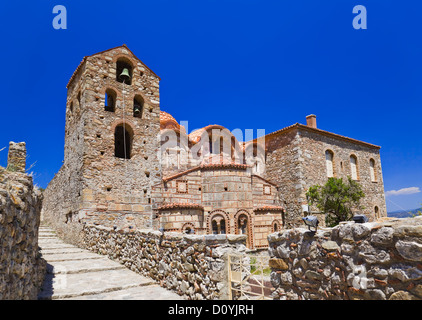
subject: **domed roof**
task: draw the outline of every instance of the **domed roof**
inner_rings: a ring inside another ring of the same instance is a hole
[[[173,116],[166,112],[162,111],[160,111],[160,128],[161,130],[166,129],[179,129],[180,131],[180,126]]]

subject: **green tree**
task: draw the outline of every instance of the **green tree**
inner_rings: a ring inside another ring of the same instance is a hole
[[[326,225],[332,227],[338,224],[342,221],[349,221],[353,218],[352,208],[359,207],[360,198],[366,197],[365,196],[360,185],[349,177],[345,183],[342,178],[329,178],[327,182],[324,186],[317,185],[311,186],[306,194],[309,205],[315,205],[322,212],[326,214]]]

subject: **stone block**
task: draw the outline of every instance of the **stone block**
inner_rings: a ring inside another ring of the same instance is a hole
[[[269,267],[273,269],[286,270],[290,269],[289,268],[288,264],[283,260],[285,259],[274,258],[270,258],[269,261]]]

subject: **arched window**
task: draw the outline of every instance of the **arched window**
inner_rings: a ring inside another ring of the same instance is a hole
[[[219,215],[217,215],[212,219],[211,223],[212,233],[215,234],[226,234],[226,222],[223,216]]]
[[[142,118],[143,113],[144,101],[142,97],[138,95],[136,95],[133,100],[133,116],[135,117]]]
[[[129,130],[131,128],[126,124],[121,124],[117,126],[116,125],[114,137],[115,135],[115,157],[127,159],[130,159],[131,155],[131,149],[133,137]]]
[[[194,234],[195,232],[194,227],[191,223],[187,223],[182,226],[182,233],[189,234]]]
[[[357,157],[355,155],[351,155],[350,157],[351,173],[351,177],[353,180],[357,180],[359,179],[358,170],[358,166]]]
[[[375,160],[371,158],[370,161],[370,174],[371,180],[372,182],[376,182],[377,180],[376,170],[375,165]]]
[[[115,91],[111,89],[107,89],[105,93],[105,111],[114,112],[115,112],[116,103],[116,99],[117,95]]]
[[[247,234],[248,232],[248,218],[245,214],[241,214],[238,218],[238,233],[241,234]]]
[[[278,220],[274,220],[272,226],[272,230],[273,232],[277,232],[281,230],[281,225],[279,221]]]
[[[379,207],[377,206],[374,207],[375,218],[378,219],[380,218]]]
[[[325,151],[326,163],[327,177],[334,177],[334,165],[333,161],[334,157],[334,153],[330,150]]]
[[[123,58],[119,58],[116,63],[116,80],[119,82],[123,82],[123,80],[125,84],[131,85],[133,72],[133,68],[131,64],[127,59]],[[129,79],[124,79],[121,77],[120,76],[125,68],[126,70],[127,68],[129,75]]]

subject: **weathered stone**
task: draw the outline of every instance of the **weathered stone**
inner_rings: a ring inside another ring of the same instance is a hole
[[[279,257],[282,258],[287,258],[289,257],[289,253],[290,251],[287,247],[283,246],[278,246],[276,250]]]
[[[275,258],[271,258],[270,260],[269,258],[269,264],[270,268],[283,270],[287,270],[289,268],[287,263],[282,259]]]
[[[393,236],[394,232],[393,228],[387,227],[382,227],[382,228],[373,233],[371,237],[371,243],[382,246],[390,245],[393,241]]]
[[[367,300],[386,300],[386,297],[383,291],[378,289],[368,289],[370,290],[366,290],[364,296]]]
[[[415,261],[422,261],[422,244],[412,241],[406,241],[398,240],[395,246],[400,255],[404,258],[408,260]]]
[[[419,300],[418,298],[408,292],[404,291],[397,291],[390,296],[388,300]]]
[[[417,284],[413,290],[414,293],[420,298],[422,298],[422,284],[418,284],[418,286]]]
[[[336,242],[334,241],[326,241],[321,244],[321,245],[325,250],[330,251],[335,251],[339,249],[340,249],[340,248]]]
[[[394,236],[402,238],[405,237],[413,236],[422,238],[422,225],[403,225],[405,226],[400,226],[394,229]]]
[[[291,273],[289,272],[284,272],[280,274],[280,283],[284,285],[291,285],[293,281],[293,278]]]
[[[389,275],[398,279],[401,281],[412,281],[422,279],[422,270],[420,270],[416,267],[411,266],[404,264],[397,264],[392,266],[392,267],[388,269],[388,273]]]
[[[355,240],[357,240],[361,239],[365,237],[370,234],[370,229],[364,224],[360,224],[354,224],[352,228],[353,235]]]
[[[304,275],[307,279],[312,280],[321,280],[322,278],[322,274],[314,271],[312,270],[307,270]]]

